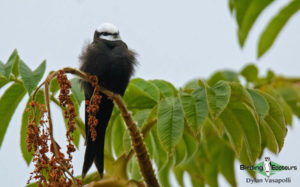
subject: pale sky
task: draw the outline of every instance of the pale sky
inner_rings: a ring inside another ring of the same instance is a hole
[[[182,1],[170,0],[162,1],[154,0],[150,1],[130,0],[126,1],[118,0],[103,1],[91,0],[47,0],[43,1],[35,0],[0,0],[0,59],[5,62],[13,49],[17,48],[21,57],[33,70],[45,59],[47,60],[47,72],[68,66],[79,68],[78,57],[85,42],[91,40],[95,29],[103,22],[111,22],[118,26],[123,40],[139,54],[139,65],[134,76],[146,79],[163,79],[171,82],[178,87],[190,80],[197,77],[206,78],[216,70],[225,69],[239,70],[249,62],[253,62],[259,67],[261,76],[270,68],[278,74],[290,76],[299,76],[300,42],[300,13],[293,17],[279,36],[274,46],[264,57],[257,61],[256,56],[257,39],[263,28],[268,21],[287,0],[278,1],[268,8],[261,16],[251,32],[243,50],[239,47],[236,34],[237,27],[234,19],[230,14],[226,0]],[[26,101],[24,100],[13,117],[0,150],[0,180],[2,186],[24,186],[33,167],[27,167],[21,155],[19,143],[19,137],[21,117]],[[270,156],[272,161],[284,165],[296,165],[300,167],[299,139],[297,135],[300,131],[299,120],[295,118],[293,128],[289,130],[285,144],[280,154],[276,156],[268,152],[263,156]],[[76,176],[81,173],[84,151],[83,141],[81,141],[80,150],[75,153],[73,162]],[[277,178],[291,177],[292,183],[284,186],[294,186],[300,183],[300,170],[292,172],[283,172],[276,174]],[[55,136],[59,142],[64,142],[64,125],[61,118],[55,118]],[[239,163],[235,162],[238,186],[253,186],[245,182],[247,174],[239,170]],[[221,176],[219,179],[221,187],[229,185]],[[61,116],[60,112],[54,112],[53,116]],[[55,111],[55,105],[51,108]],[[0,94],[4,93],[1,89]]]

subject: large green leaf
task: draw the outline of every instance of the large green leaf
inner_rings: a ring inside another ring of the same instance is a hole
[[[243,47],[246,39],[250,30],[255,22],[257,18],[261,13],[269,4],[273,2],[273,0],[251,0],[245,12],[245,14],[241,24],[239,27],[238,33],[240,46]]]
[[[158,108],[158,125],[157,127],[159,140],[160,140],[165,150],[169,153],[175,152],[174,151],[174,149],[182,137],[183,132],[184,128],[184,116],[182,108],[179,99],[174,97],[168,97],[160,101]]]
[[[81,102],[85,99],[83,89],[82,91],[81,86],[78,78],[74,78],[70,80],[70,81],[72,85],[71,90],[73,94],[79,105],[81,105]],[[53,84],[55,84],[54,82]]]
[[[20,145],[22,154],[24,159],[27,164],[28,165],[29,165],[32,159],[33,155],[32,155],[33,153],[32,152],[28,152],[27,147],[26,139],[27,135],[27,129],[30,112],[25,110],[28,108],[29,108],[29,104],[32,100],[32,98],[29,98],[27,102],[27,104],[25,108],[22,116],[22,120],[20,136]],[[45,104],[44,93],[44,92],[45,91],[41,90],[37,92],[35,99],[38,103],[43,104]],[[39,119],[40,113],[37,113],[36,122],[38,125],[39,123]]]
[[[160,92],[158,88],[152,83],[151,83],[139,78],[137,78],[132,80],[128,86],[124,96],[124,99],[128,108],[131,109],[140,109],[151,108],[156,105],[160,98]]]
[[[12,116],[19,103],[22,99],[24,96],[26,92],[24,87],[23,85],[18,83],[14,83],[7,89],[1,97],[0,100],[0,114],[1,118],[0,123],[0,130],[1,128],[0,135],[0,147],[1,147],[5,134]]]
[[[184,113],[189,126],[191,127],[195,134],[199,134],[199,128],[206,118],[208,114],[208,107],[206,95],[205,88],[199,86],[195,89],[194,89],[192,93],[190,94],[184,92],[180,92],[180,98]]]
[[[159,88],[160,91],[162,96],[165,97],[175,96],[177,95],[177,91],[175,87],[169,82],[162,80],[154,79],[156,80],[151,80],[148,82],[152,83]]]
[[[46,65],[46,61],[44,61],[33,71],[21,60],[20,59],[19,68],[20,72],[22,80],[23,80],[24,84],[24,85],[26,89],[29,94],[30,95],[32,91],[36,88],[39,82],[43,76],[45,71]]]
[[[279,33],[288,21],[300,8],[300,1],[298,0],[292,0],[289,4],[280,10],[278,14],[274,17],[272,19],[261,35],[259,40],[257,56],[260,57],[271,47]]]

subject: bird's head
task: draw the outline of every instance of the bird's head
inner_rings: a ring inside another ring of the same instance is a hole
[[[94,41],[95,41],[99,39],[103,39],[111,41],[121,40],[118,28],[114,25],[110,23],[103,23],[97,28],[94,34]]]

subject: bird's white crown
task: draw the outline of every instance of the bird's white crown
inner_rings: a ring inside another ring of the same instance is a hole
[[[100,25],[97,29],[97,30],[99,33],[104,32],[110,33],[112,34],[119,33],[119,29],[114,25],[111,23],[104,23]]]

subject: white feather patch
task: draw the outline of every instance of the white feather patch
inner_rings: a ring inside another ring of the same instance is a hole
[[[110,23],[104,23],[100,25],[97,29],[98,32],[106,32],[114,34],[115,33],[119,33],[119,32],[118,28],[114,25]]]

